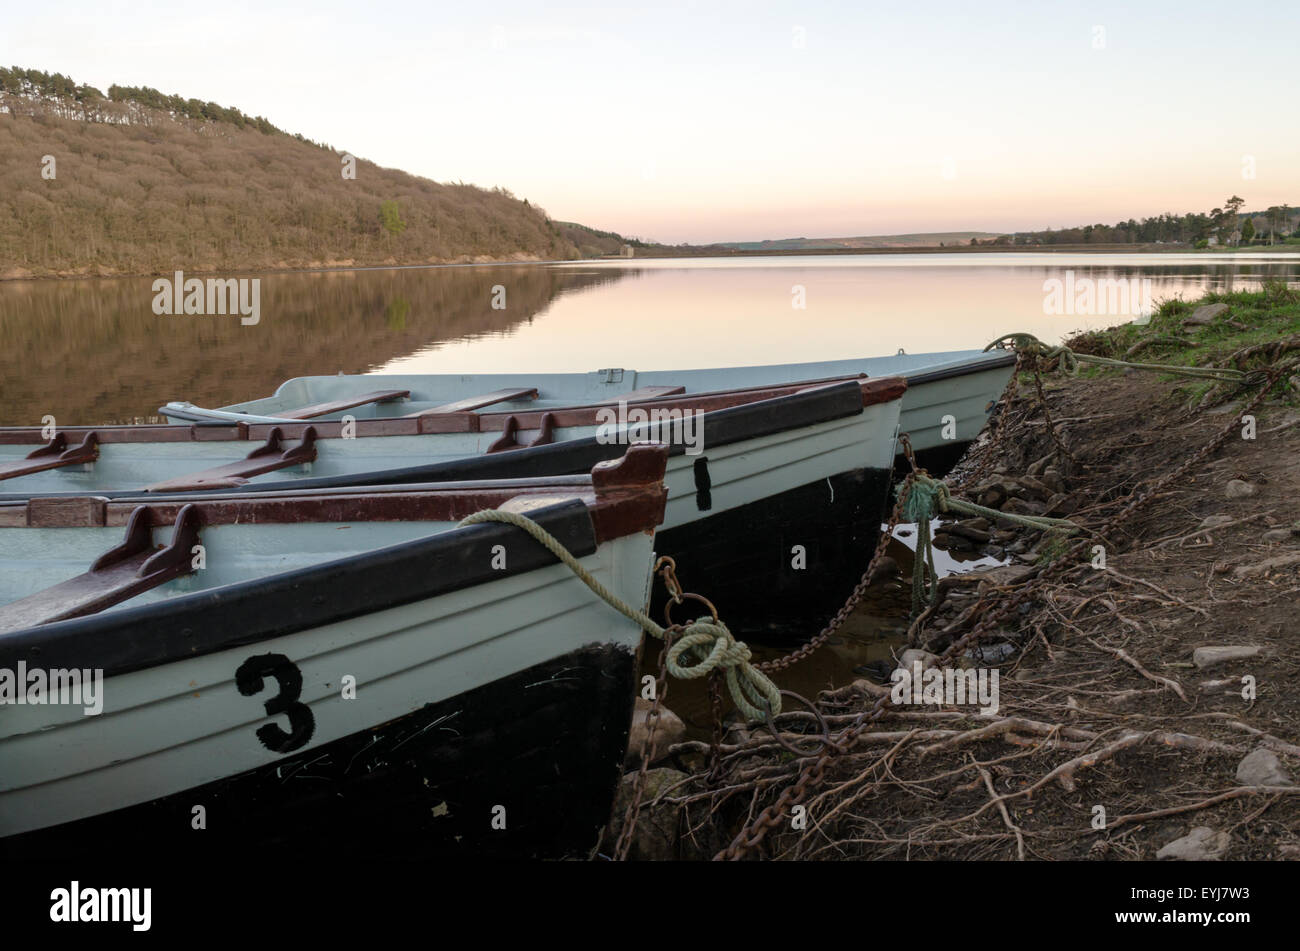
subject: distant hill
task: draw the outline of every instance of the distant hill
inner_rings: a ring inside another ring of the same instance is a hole
[[[793,238],[747,242],[723,242],[719,247],[744,251],[789,251],[935,247],[939,246],[968,245],[973,237],[981,240],[999,237],[997,233],[973,232],[947,232],[829,238]]]
[[[623,256],[629,248],[635,256],[657,255],[703,251],[700,247],[685,245],[671,246],[624,236],[614,232],[602,231],[572,222],[555,222],[561,236],[575,246],[580,257]]]
[[[232,108],[164,94],[149,88],[110,87],[108,94],[59,75],[14,68],[0,71],[0,277],[250,270],[272,268],[556,259],[581,256],[571,228],[561,228],[540,208],[499,189],[436,182],[357,159],[354,180],[343,177],[344,153],[284,132],[262,117],[249,117]]]

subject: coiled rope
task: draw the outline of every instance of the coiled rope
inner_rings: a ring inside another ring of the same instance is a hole
[[[781,713],[781,694],[775,684],[752,664],[750,648],[743,641],[737,641],[723,622],[710,615],[679,626],[679,632],[668,651],[665,667],[671,675],[680,679],[699,679],[718,669],[723,672],[729,693],[738,710],[752,723]],[[605,588],[557,539],[534,521],[520,514],[493,509],[473,513],[458,524],[464,526],[495,522],[511,525],[524,531],[547,549],[596,595],[621,614],[640,625],[642,629],[662,641],[667,631],[642,611],[627,604]]]
[[[1051,347],[1030,333],[1010,333],[998,338],[984,348],[984,352],[1009,343],[1017,352],[1039,356],[1046,360],[1060,357],[1062,371],[1077,375],[1080,362],[1114,368],[1125,368],[1167,373],[1191,378],[1243,383],[1254,382],[1261,377],[1257,370],[1248,372],[1227,368],[1199,367],[1138,363],[1076,352],[1063,345]]]

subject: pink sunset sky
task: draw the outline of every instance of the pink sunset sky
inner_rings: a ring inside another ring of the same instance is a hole
[[[1203,2],[1099,3],[660,3],[623,10],[596,3],[539,6],[512,1],[450,7],[417,2],[230,3],[141,2],[126,9],[77,0],[55,6],[29,3],[11,11],[0,44],[0,63],[62,72],[84,83],[142,85],[229,105],[379,163],[438,180],[501,186],[542,206],[555,218],[669,243],[942,231],[1056,228],[1171,212],[1205,211],[1237,193],[1251,210],[1300,201],[1300,124],[1293,119],[1300,77],[1293,41],[1300,23],[1294,2],[1255,2],[1246,7]]]

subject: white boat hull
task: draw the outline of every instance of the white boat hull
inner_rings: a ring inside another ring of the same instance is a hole
[[[284,755],[266,747],[257,730],[286,717],[267,717],[262,704],[277,694],[276,681],[268,679],[263,690],[247,696],[237,688],[236,673],[251,657],[280,654],[302,673],[300,702],[308,707],[315,725],[301,753],[307,756],[345,738],[403,718],[586,647],[599,644],[624,654],[629,671],[640,637],[639,629],[600,601],[563,566],[555,565],[416,602],[232,649],[112,676],[104,682],[102,714],[86,716],[79,705],[6,705],[0,718],[0,836],[11,836],[176,795],[241,774],[274,766]],[[608,541],[582,562],[602,584],[630,604],[644,603],[648,593],[652,538],[639,533]],[[209,830],[220,830],[242,821],[218,799],[206,801],[200,794],[191,805],[204,807]],[[355,678],[355,699],[344,699],[345,677]],[[189,830],[177,828],[178,843]]]

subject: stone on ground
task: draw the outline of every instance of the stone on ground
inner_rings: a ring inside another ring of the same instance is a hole
[[[647,719],[653,703],[638,697],[635,702],[625,763],[626,768],[635,768],[639,766],[648,734]],[[665,706],[661,706],[655,736],[655,761],[659,761],[666,756],[670,747],[684,739],[686,730],[684,722],[675,714]]]
[[[1252,575],[1263,574],[1300,563],[1300,552],[1292,552],[1274,557],[1255,564],[1236,567],[1233,572],[1236,577],[1247,577]]]
[[[1232,843],[1228,832],[1217,831],[1209,827],[1201,826],[1193,829],[1185,836],[1168,843],[1157,852],[1156,859],[1161,860],[1205,861],[1220,859],[1225,855]]]
[[[1210,323],[1229,309],[1228,305],[1223,303],[1207,304],[1197,308],[1191,315],[1183,320],[1184,325],[1204,326]]]
[[[1254,495],[1256,491],[1255,487],[1249,483],[1242,480],[1234,479],[1228,482],[1225,487],[1225,496],[1229,499],[1238,499],[1248,497]]]
[[[910,673],[915,662],[920,661],[923,670],[928,669],[936,664],[939,660],[937,655],[919,648],[911,648],[903,651],[898,658],[899,666]]]
[[[677,810],[672,805],[665,803],[653,805],[655,798],[662,792],[687,779],[687,774],[667,767],[647,770],[639,814],[628,852],[628,859],[648,861],[671,861],[677,858],[680,836]],[[611,819],[601,851],[607,855],[612,854],[622,829],[638,778],[638,773],[634,771],[624,775],[616,796]]]
[[[648,769],[637,822],[631,840],[627,858],[644,861],[707,860],[728,844],[729,838],[709,820],[710,803],[703,800],[681,806],[666,802],[655,804],[656,797],[674,798],[688,794],[688,787],[678,785],[687,779],[687,774],[668,768]],[[630,772],[623,777],[601,847],[602,854],[612,855],[635,789],[638,773]]]
[[[1193,664],[1200,669],[1237,660],[1249,658],[1257,655],[1261,649],[1257,646],[1240,646],[1209,646],[1196,648],[1193,653]]]
[[[1250,786],[1290,786],[1292,782],[1276,754],[1262,746],[1249,754],[1239,763],[1236,773],[1236,779],[1239,784]]]

